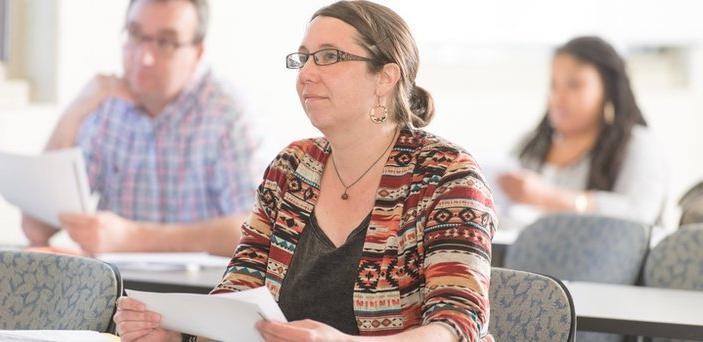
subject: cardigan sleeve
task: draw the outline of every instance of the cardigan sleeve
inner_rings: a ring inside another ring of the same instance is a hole
[[[285,181],[283,162],[287,157],[286,150],[278,155],[265,171],[262,183],[257,188],[255,199],[254,208],[242,226],[242,237],[228,265],[222,280],[210,293],[213,294],[238,291],[260,287],[264,285],[271,238],[282,185]]]
[[[435,183],[427,211],[426,223],[423,231],[424,263],[423,268],[425,277],[424,300],[422,306],[423,324],[439,322],[451,327],[461,341],[478,341],[486,336],[489,317],[489,303],[488,294],[491,266],[491,241],[497,225],[493,202],[490,190],[486,184],[475,161],[466,153],[458,152],[457,157],[448,166],[443,175],[429,178]]]

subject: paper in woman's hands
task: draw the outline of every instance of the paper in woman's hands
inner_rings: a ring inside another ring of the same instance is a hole
[[[234,293],[212,295],[173,293],[155,293],[130,290],[126,290],[128,296],[144,303],[149,311],[158,312],[161,316],[161,326],[166,329],[223,341],[260,341],[261,337],[255,327],[256,322],[263,319],[284,322],[288,322],[266,286]]]

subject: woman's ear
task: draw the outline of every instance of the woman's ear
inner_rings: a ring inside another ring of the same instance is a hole
[[[376,94],[379,97],[384,97],[390,94],[395,88],[400,79],[401,75],[400,67],[395,63],[386,63],[380,71],[378,75]]]
[[[196,57],[199,62],[202,58],[204,53],[204,45],[202,42],[195,45],[196,51]]]

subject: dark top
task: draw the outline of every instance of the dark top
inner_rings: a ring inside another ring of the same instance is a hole
[[[353,308],[353,293],[367,228],[370,220],[370,214],[364,219],[362,223],[349,234],[345,243],[337,248],[319,226],[313,212],[308,223],[304,228],[286,276],[282,284],[278,303],[284,314],[289,321],[310,319],[327,324],[345,333],[359,336],[359,332]]]

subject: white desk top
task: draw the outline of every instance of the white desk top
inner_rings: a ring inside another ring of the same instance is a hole
[[[677,324],[703,326],[703,292],[636,286],[605,284],[584,282],[564,282],[573,297],[576,311],[578,317],[595,317],[609,319]]]
[[[673,338],[703,340],[703,291],[692,291],[623,285],[604,284],[583,282],[567,282],[566,285],[570,292],[574,302],[577,319],[577,330],[596,331],[632,335]]]
[[[521,230],[497,230],[494,235],[492,241],[493,244],[507,245],[511,245],[517,238]]]

